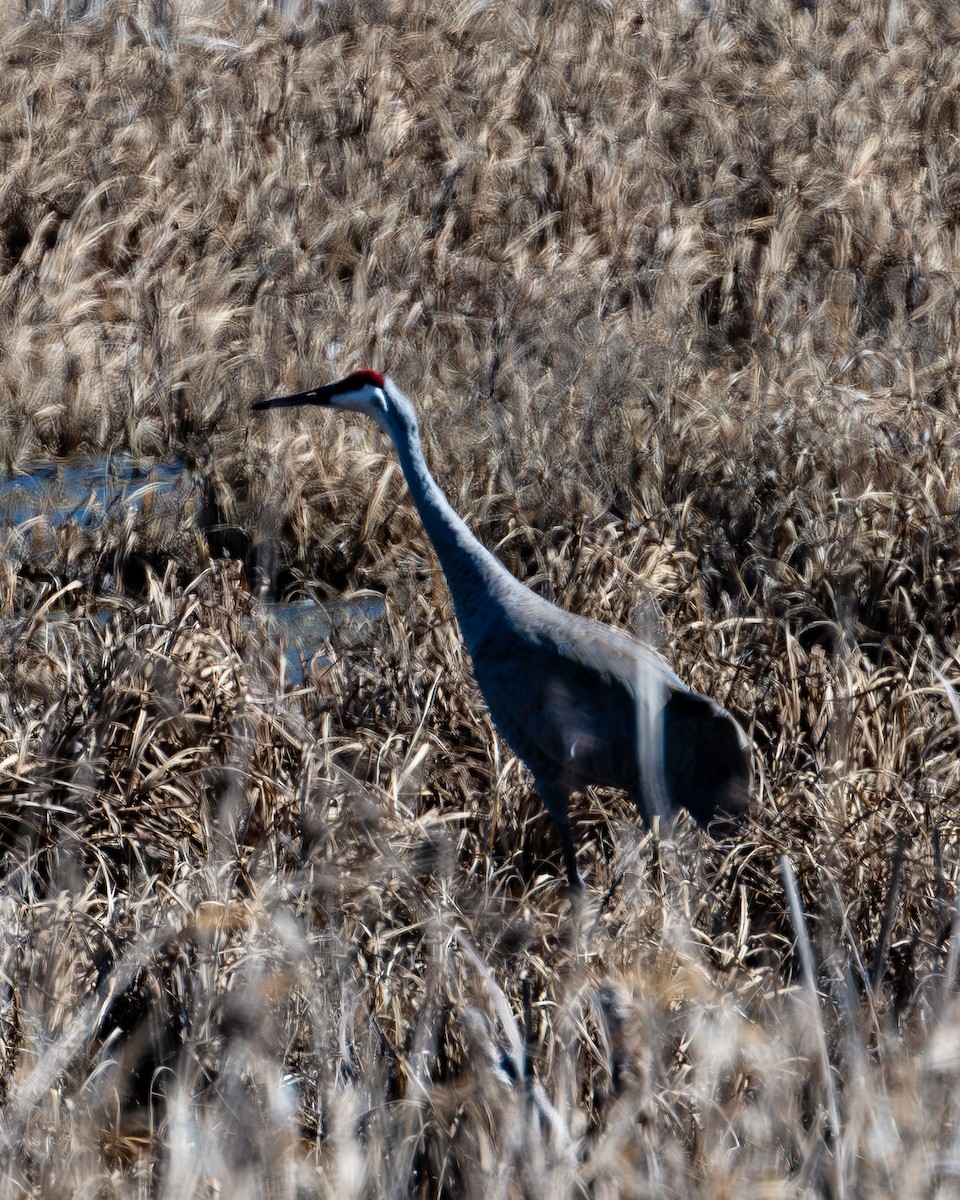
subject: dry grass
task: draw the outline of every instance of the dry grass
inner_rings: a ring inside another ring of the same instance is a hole
[[[53,0],[0,8],[0,443],[8,470],[105,451],[183,458],[194,486],[103,522],[5,524],[0,562],[0,912],[0,1172],[4,1195],[367,1197],[960,1196],[957,739],[960,720],[960,345],[956,300],[960,228],[960,21],[949,3],[590,4],[224,3]],[[431,461],[460,512],[516,573],[563,606],[642,630],[695,686],[723,700],[749,727],[762,775],[748,833],[719,845],[684,822],[658,835],[641,830],[623,797],[589,794],[578,811],[590,898],[575,910],[563,891],[553,830],[473,689],[446,593],[389,451],[373,428],[306,415],[251,419],[250,402],[364,365],[386,368],[419,400]],[[293,682],[255,590],[284,593],[385,590],[386,619]]]

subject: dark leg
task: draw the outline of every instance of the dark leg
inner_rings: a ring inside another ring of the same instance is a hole
[[[556,821],[559,830],[562,844],[564,861],[570,889],[575,892],[582,890],[583,886],[583,881],[578,869],[576,854],[569,817]]]
[[[574,891],[582,890],[583,882],[578,869],[574,842],[568,810],[570,792],[554,783],[547,783],[537,780],[537,787],[545,806],[555,822],[560,834],[565,868],[570,888]]]

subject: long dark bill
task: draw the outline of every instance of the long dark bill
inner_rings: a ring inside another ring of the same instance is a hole
[[[254,411],[277,408],[307,405],[326,406],[336,393],[336,385],[332,384],[285,396],[259,400],[251,406]]]

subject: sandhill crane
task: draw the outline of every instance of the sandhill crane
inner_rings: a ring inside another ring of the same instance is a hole
[[[453,509],[426,466],[414,406],[387,375],[362,369],[339,381],[296,394],[255,402],[254,410],[310,405],[363,413],[373,418],[393,441],[410,492],[446,576],[461,631],[483,696],[501,735],[530,770],[544,804],[559,828],[567,876],[572,890],[582,887],[569,816],[570,795],[592,783],[629,791],[648,824],[657,813],[665,817],[684,806],[702,826],[721,816],[736,818],[745,812],[752,787],[751,757],[746,736],[734,719],[716,702],[688,688],[655,651],[627,633],[560,609],[519,582],[477,539]]]

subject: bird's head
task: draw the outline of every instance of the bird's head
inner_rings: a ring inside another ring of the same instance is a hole
[[[372,370],[359,370],[338,381],[291,395],[257,401],[252,407],[256,411],[275,408],[310,405],[365,414],[371,417],[392,436],[396,436],[399,426],[411,424],[417,427],[412,405],[387,376]]]

